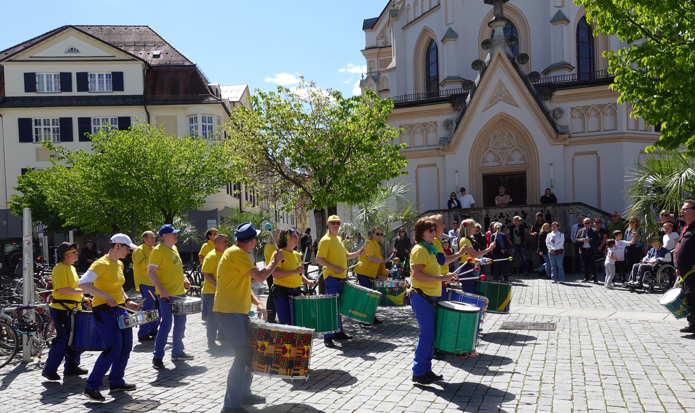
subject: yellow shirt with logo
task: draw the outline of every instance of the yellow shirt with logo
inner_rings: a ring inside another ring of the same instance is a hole
[[[92,283],[95,287],[109,295],[121,306],[125,303],[122,287],[125,281],[123,273],[124,264],[120,261],[112,261],[106,254],[103,257],[93,262],[89,269],[97,274],[97,279]],[[92,305],[94,307],[101,305],[106,304],[106,299],[95,295]]]
[[[269,244],[264,247],[264,256],[266,267],[270,263],[274,254],[277,250],[277,249],[274,244]]]
[[[173,296],[185,294],[183,268],[181,259],[176,246],[172,248],[160,243],[152,249],[149,264],[157,267],[156,274],[159,281],[168,294]],[[161,293],[157,290],[157,294]]]
[[[438,251],[443,254],[444,254],[444,250],[441,242],[439,238],[435,238],[432,244],[437,247]],[[441,265],[440,268],[440,275],[444,275],[448,274],[449,270],[449,268],[448,264],[446,265]],[[435,260],[436,262],[436,258],[435,256]]]
[[[290,252],[284,251],[284,261],[278,265],[276,271],[290,271],[295,270],[302,265],[301,253],[294,251]],[[274,284],[289,288],[300,288],[302,285],[302,273],[298,273],[291,276],[282,278],[273,278]]]
[[[463,245],[471,247],[472,245],[470,239],[461,237],[459,240],[459,248],[463,248],[465,246]],[[462,264],[467,261],[469,257],[472,257],[468,254],[465,254],[460,257],[459,263]]]
[[[235,313],[248,314],[251,308],[251,278],[247,273],[256,267],[251,260],[245,251],[235,245],[227,249],[223,254],[218,265],[217,280],[217,287],[213,311],[223,313]]]
[[[143,244],[133,251],[132,256],[134,276],[136,291],[140,291],[139,286],[142,284],[148,286],[153,286],[152,282],[147,275],[149,264],[149,260],[152,250],[152,248],[145,244]]]
[[[411,250],[410,258],[411,272],[412,274],[412,267],[416,265],[425,265],[422,272],[428,275],[441,277],[441,271],[435,255],[428,252],[427,248],[417,243]],[[442,286],[441,281],[424,282],[418,281],[413,276],[412,283],[413,288],[419,288],[427,295],[434,297],[440,297],[442,293]]]
[[[198,255],[202,255],[203,257],[207,257],[207,256],[211,251],[215,249],[213,240],[209,240],[204,244],[203,244]]]
[[[217,280],[218,265],[223,253],[216,250],[211,250],[205,257],[202,265],[201,272],[213,274],[213,278]],[[202,294],[215,294],[216,290],[216,286],[213,286],[206,278],[202,290]]]
[[[345,279],[347,274],[347,251],[338,236],[333,236],[328,233],[322,237],[318,245],[317,258],[323,258],[331,264],[345,269],[342,273],[337,274],[331,269],[327,267],[323,267],[324,278],[331,276],[335,278]]]
[[[379,243],[375,240],[369,238],[364,245],[365,251],[363,255],[359,257],[359,262],[363,264],[354,268],[354,272],[357,274],[366,276],[371,278],[375,278],[379,275],[388,275],[384,263],[376,263],[369,261],[368,257],[371,256],[383,261],[383,257]]]
[[[52,295],[54,300],[69,300],[81,302],[84,299],[82,294],[69,295],[60,293],[56,290],[63,288],[79,288],[78,284],[79,280],[75,267],[71,265],[66,265],[62,263],[58,263],[53,269],[51,278],[53,287],[53,291]],[[65,304],[51,303],[50,307],[61,310],[71,309],[75,308],[79,304],[63,303]]]

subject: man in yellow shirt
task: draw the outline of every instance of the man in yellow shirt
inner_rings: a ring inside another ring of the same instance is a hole
[[[206,243],[202,245],[198,256],[201,267],[207,254],[215,249],[214,240],[218,234],[218,230],[215,228],[209,228],[205,233],[207,241]],[[205,301],[203,301],[203,304],[201,316],[202,320],[205,321],[210,310],[208,308]]]
[[[175,245],[178,239],[178,231],[170,224],[165,224],[159,229],[160,244],[153,248],[148,269],[148,276],[154,285],[157,292],[160,309],[160,327],[155,342],[155,349],[153,353],[153,368],[158,369],[164,368],[163,359],[168,336],[173,324],[172,353],[172,361],[183,360],[191,360],[195,357],[184,352],[183,338],[185,330],[186,315],[173,315],[170,299],[174,297],[185,297],[186,289],[190,288],[190,281],[184,276],[181,258]]]
[[[258,270],[247,254],[256,246],[259,232],[249,221],[238,226],[235,233],[236,244],[224,252],[218,266],[217,285],[213,310],[216,318],[229,343],[235,350],[235,357],[227,378],[227,386],[222,413],[239,413],[245,411],[241,404],[258,404],[265,403],[265,397],[253,395],[250,388],[253,376],[250,370],[253,354],[248,335],[250,322],[249,313],[252,301],[257,306],[259,313],[267,315],[262,303],[256,298],[251,289],[251,279],[262,283],[272,273],[284,258],[282,250],[278,250],[264,269]]]
[[[346,281],[347,271],[347,261],[362,255],[364,252],[364,247],[353,253],[348,253],[338,236],[341,222],[339,216],[333,215],[328,218],[328,233],[322,237],[319,243],[316,261],[319,265],[323,266],[323,271],[326,287],[326,294],[339,294],[343,283]],[[343,340],[352,338],[344,333],[342,326],[342,317],[339,316],[340,333],[328,333],[324,335],[324,346],[331,348],[335,347],[334,339]]]
[[[155,291],[154,285],[150,280],[148,276],[149,259],[153,248],[156,242],[155,234],[151,231],[145,231],[142,235],[142,245],[136,248],[132,255],[132,259],[134,267],[134,277],[137,290],[140,291],[143,299],[142,306],[142,311],[147,311],[159,308],[157,300],[153,298]],[[159,324],[159,320],[140,325],[138,332],[138,340],[141,342],[154,340],[156,336]]]
[[[216,341],[218,334],[218,323],[215,315],[213,311],[217,282],[217,273],[219,261],[228,245],[228,236],[223,234],[218,234],[214,239],[215,249],[209,252],[203,261],[201,272],[205,280],[202,291],[203,304],[207,303],[210,313],[206,323],[206,328],[208,347],[211,349],[218,347]],[[222,335],[220,330],[220,336]]]

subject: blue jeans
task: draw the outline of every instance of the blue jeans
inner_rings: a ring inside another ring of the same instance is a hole
[[[366,288],[373,289],[373,281],[374,279],[369,277],[365,275],[357,274],[358,281],[360,286],[362,286]]]
[[[93,313],[97,326],[98,332],[107,348],[99,355],[89,376],[86,381],[86,388],[89,390],[98,390],[102,385],[103,379],[106,373],[109,372],[109,384],[116,386],[125,385],[124,374],[132,348],[133,343],[132,328],[120,329],[118,323],[118,317],[127,314],[126,310],[118,308],[110,308],[99,306],[104,309],[93,308]]]
[[[155,309],[159,309],[159,302],[151,297],[155,296],[155,287],[140,284],[139,286],[142,296],[146,300],[142,303],[141,310],[146,311]],[[149,335],[155,335],[159,326],[160,321],[159,320],[148,323],[140,325],[138,332],[138,338],[140,338]]]
[[[71,312],[67,310],[60,310],[49,307],[49,312],[54,324],[56,331],[56,335],[53,339],[43,371],[45,373],[52,373],[57,371],[63,359],[65,360],[64,367],[64,372],[68,373],[78,368],[80,363],[80,356],[82,352],[76,351],[68,346],[70,334],[72,327]]]
[[[206,334],[208,342],[215,341],[218,335],[219,325],[218,321],[214,312],[209,312],[206,321]],[[202,294],[203,304],[208,306],[208,308],[214,308],[214,304],[215,294]],[[221,330],[219,335],[222,335]]]
[[[330,276],[326,276],[325,279],[326,291],[326,295],[335,294],[339,294],[343,283],[346,279],[341,279]],[[343,332],[342,320],[342,316],[339,315],[339,328],[340,332]],[[334,333],[325,333],[323,338],[332,338],[334,335]]]
[[[185,331],[186,315],[173,315],[170,302],[158,296],[160,308],[160,322],[159,331],[157,335],[155,343],[154,358],[162,359],[164,357],[167,340],[173,324],[172,351],[172,356],[177,356],[184,352],[183,338]],[[181,295],[180,297],[185,297],[185,295]]]
[[[289,295],[284,295],[273,293],[273,301],[275,305],[276,312],[280,324],[292,325],[292,311],[291,306],[292,302]],[[288,288],[287,292],[291,294],[297,294],[301,293],[301,288]],[[278,288],[277,284],[275,284],[275,288]]]
[[[549,259],[550,254],[549,252],[545,252],[541,257],[544,262],[537,270],[538,272],[545,271],[547,276],[547,277],[551,277],[551,268],[550,257]]]
[[[432,371],[432,360],[434,353],[433,345],[435,333],[435,308],[423,297],[417,293],[411,294],[411,305],[414,312],[420,328],[419,338],[415,349],[414,362],[412,371],[414,376],[421,376],[428,372]],[[440,297],[430,297],[434,302],[439,301]]]
[[[522,261],[522,264],[520,268],[522,271],[526,271],[526,252],[525,245],[521,244],[517,244],[519,245],[512,245],[510,251],[510,255],[512,258],[512,263],[518,251],[521,255]]]
[[[251,385],[253,377],[252,373],[249,371],[252,363],[252,350],[249,344],[248,333],[250,321],[247,314],[213,312],[227,340],[235,350],[235,357],[227,378],[227,387],[224,400],[224,408],[240,408],[242,405],[242,397],[246,394],[251,394]]]
[[[553,281],[557,281],[564,282],[565,280],[565,275],[563,266],[564,252],[561,255],[549,254],[549,257],[552,271],[551,272],[551,277]]]

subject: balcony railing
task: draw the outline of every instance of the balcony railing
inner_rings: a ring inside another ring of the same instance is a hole
[[[595,79],[608,78],[616,76],[611,74],[606,70],[600,70],[592,73],[574,73],[565,75],[553,76],[540,79],[538,82],[534,82],[535,85],[549,84],[560,83],[565,83],[583,81],[589,81]]]
[[[457,88],[455,89],[446,89],[430,92],[429,92],[401,95],[393,97],[392,99],[395,104],[401,103],[422,101],[431,100],[436,100],[444,98],[451,98],[455,96],[463,95],[467,94],[467,91],[461,88]]]

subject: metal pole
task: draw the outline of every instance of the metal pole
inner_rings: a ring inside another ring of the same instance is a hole
[[[44,262],[46,266],[50,265],[49,249],[48,242],[48,238],[45,234],[43,237],[43,250]]]
[[[23,211],[23,306],[34,305],[34,285],[33,250],[33,242],[32,238],[33,230],[31,212],[30,208],[24,208]],[[28,336],[23,334],[23,362],[29,362],[32,356]]]
[[[70,244],[73,244],[74,242],[74,230],[70,230],[69,233],[69,240]]]

